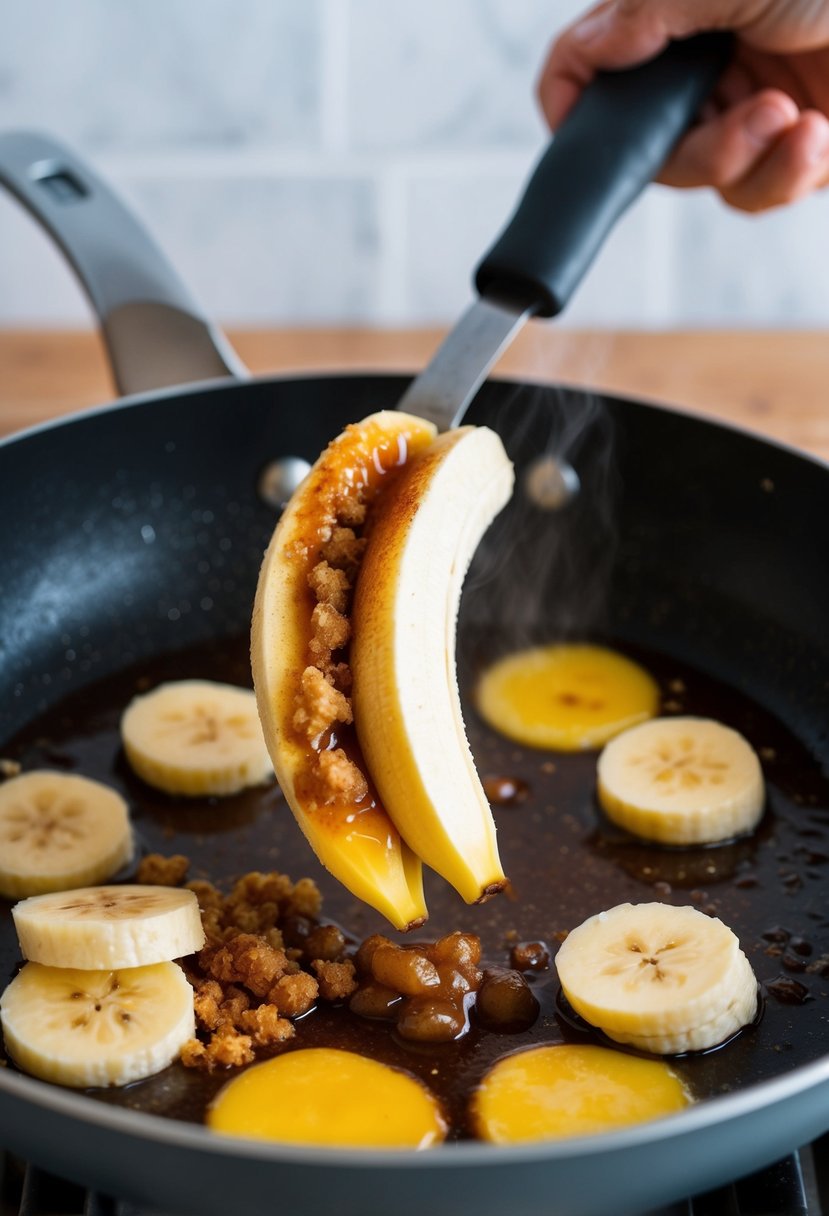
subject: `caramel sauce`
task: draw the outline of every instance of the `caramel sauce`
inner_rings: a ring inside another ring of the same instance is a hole
[[[768,808],[755,834],[719,846],[672,850],[634,840],[605,821],[595,802],[595,753],[551,754],[518,746],[489,730],[472,710],[468,695],[477,673],[495,651],[489,635],[479,643],[461,633],[461,684],[470,743],[480,772],[505,774],[529,788],[521,809],[495,805],[501,853],[513,892],[469,908],[434,873],[425,875],[430,921],[416,936],[430,942],[457,928],[481,936],[482,966],[496,973],[518,962],[539,1009],[532,1024],[504,1034],[484,1029],[472,1011],[466,1033],[455,1042],[427,1044],[404,1041],[388,1020],[360,1018],[345,1006],[321,1005],[298,1021],[296,1037],[280,1051],[319,1046],[344,1047],[415,1074],[437,1095],[450,1121],[450,1139],[472,1135],[467,1115],[468,1098],[494,1061],[520,1048],[545,1043],[602,1043],[602,1038],[559,1005],[554,956],[559,940],[590,914],[628,900],[693,904],[721,917],[739,936],[764,992],[763,1017],[721,1049],[670,1062],[698,1099],[782,1075],[820,1056],[829,1046],[829,910],[825,896],[829,850],[829,781],[808,749],[776,719],[745,695],[667,657],[622,648],[654,674],[667,701],[681,679],[683,712],[718,718],[744,733],[761,757],[768,788]],[[142,849],[191,857],[190,878],[209,878],[227,891],[235,878],[255,868],[316,879],[324,895],[322,921],[340,923],[352,950],[374,931],[406,944],[379,915],[357,901],[320,868],[275,785],[247,790],[231,798],[175,799],[142,784],[125,763],[117,730],[121,712],[136,692],[162,682],[195,676],[249,685],[247,637],[214,642],[152,660],[72,694],[11,739],[0,742],[0,754],[27,770],[43,767],[75,772],[109,783],[126,797]],[[155,1076],[121,1089],[89,1091],[95,1101],[201,1123],[208,1102],[231,1074],[205,1075],[176,1064]],[[0,967],[5,984],[21,962],[8,902],[0,901]],[[782,954],[806,963],[804,971],[786,974]]]
[[[482,783],[486,796],[492,806],[513,806],[525,802],[530,792],[527,783],[517,778],[502,776],[485,776]]]

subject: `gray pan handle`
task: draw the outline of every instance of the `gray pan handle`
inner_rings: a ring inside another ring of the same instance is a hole
[[[152,239],[115,194],[67,146],[39,132],[0,132],[0,180],[54,239],[75,271],[99,319],[115,382],[121,394],[145,392],[184,383],[222,377],[245,378],[248,372],[219,330],[206,319],[195,301]]]

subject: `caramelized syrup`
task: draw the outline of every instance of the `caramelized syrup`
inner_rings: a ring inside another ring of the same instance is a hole
[[[521,747],[485,728],[465,697],[470,742],[481,773],[504,774],[527,794],[522,802],[495,806],[501,852],[512,893],[468,908],[442,880],[426,875],[430,921],[417,937],[432,940],[459,927],[482,937],[484,967],[504,969],[517,943],[543,943],[551,956],[565,932],[599,910],[627,900],[691,903],[719,916],[737,933],[767,997],[763,1017],[721,1050],[676,1061],[675,1067],[696,1097],[702,1098],[770,1078],[820,1056],[829,1046],[825,1025],[829,1005],[829,915],[825,895],[829,847],[829,782],[812,756],[778,721],[743,695],[663,656],[636,652],[631,655],[656,676],[665,702],[681,700],[682,712],[715,717],[743,732],[761,756],[770,798],[765,815],[755,834],[713,848],[667,849],[633,840],[604,820],[594,799],[596,753],[557,755]],[[323,921],[337,921],[355,944],[374,931],[394,936],[380,916],[355,900],[320,869],[276,786],[260,787],[227,799],[173,799],[145,785],[132,774],[120,750],[119,715],[135,693],[166,680],[195,677],[250,684],[246,637],[159,657],[72,695],[0,747],[0,755],[30,768],[52,767],[109,782],[127,797],[138,836],[148,850],[189,855],[191,878],[208,878],[226,888],[242,872],[273,869],[316,878],[324,893]],[[343,1007],[321,1006],[298,1021],[296,1038],[284,1050],[315,1046],[344,1047],[414,1073],[438,1096],[450,1120],[450,1138],[468,1137],[467,1099],[494,1060],[525,1046],[561,1042],[602,1042],[586,1025],[576,1026],[559,1005],[554,958],[549,967],[522,971],[540,1008],[533,1025],[507,1035],[486,1031],[471,1017],[469,1031],[457,1042],[430,1044],[405,1042],[387,1022],[358,1017]],[[156,1076],[122,1089],[89,1092],[97,1101],[201,1122],[207,1104],[229,1075],[209,1076],[175,1065]],[[20,958],[7,903],[0,903],[0,958],[4,982],[14,974]],[[490,652],[488,642],[473,652],[467,641],[463,661],[465,691]],[[782,955],[805,964],[804,970],[786,974]]]

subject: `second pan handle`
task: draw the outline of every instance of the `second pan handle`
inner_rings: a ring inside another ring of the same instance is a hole
[[[616,220],[660,170],[676,142],[686,130],[732,55],[733,35],[715,31],[672,43],[664,52],[639,68],[599,73],[585,91],[541,158],[509,223],[476,271],[476,286],[480,294],[500,295],[535,305],[536,316],[554,316],[563,309]]]
[[[206,379],[247,376],[246,370],[220,331],[207,320],[163,254],[117,196],[68,147],[38,132],[0,132],[0,181],[53,237],[75,270],[99,319],[115,382],[120,393],[136,393]]]

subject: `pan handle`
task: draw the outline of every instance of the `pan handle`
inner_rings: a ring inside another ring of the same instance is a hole
[[[477,268],[475,281],[478,293],[516,299],[534,306],[535,316],[554,316],[563,309],[616,220],[658,173],[675,143],[688,127],[731,56],[734,36],[726,32],[712,32],[671,43],[658,57],[635,69],[598,73],[544,152],[508,225]]]
[[[163,254],[117,196],[67,146],[39,132],[0,132],[0,180],[54,239],[76,272],[99,319],[116,386],[121,394],[144,392],[188,382],[230,376],[244,379],[248,372],[219,330],[209,323]]]

